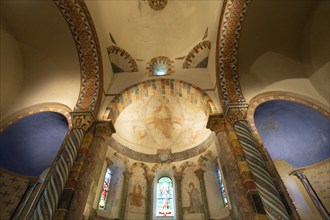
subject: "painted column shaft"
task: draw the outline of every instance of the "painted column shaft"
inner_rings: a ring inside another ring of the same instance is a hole
[[[199,170],[194,171],[199,180],[201,191],[202,200],[203,204],[204,218],[205,220],[209,220],[210,218],[209,210],[208,205],[207,197],[206,194],[206,190],[204,180],[204,173],[205,171],[201,169],[197,169]]]
[[[146,220],[148,220],[152,219],[153,201],[153,191],[154,187],[153,186],[154,174],[148,174],[147,172],[146,176],[147,182],[146,202]]]
[[[90,147],[89,152],[87,157],[78,182],[76,190],[71,203],[69,209],[68,219],[82,219],[84,214],[89,215],[91,211],[94,201],[97,188],[96,188],[99,178],[102,173],[102,169],[107,149],[106,142],[107,137],[111,136],[112,132],[110,130],[107,126],[108,122],[105,122],[96,124],[95,133]],[[91,188],[93,181],[95,187]],[[87,210],[84,209],[87,207]]]
[[[52,219],[54,213],[58,204],[61,195],[69,175],[69,172],[73,166],[74,161],[77,155],[77,152],[80,148],[84,135],[84,129],[72,129],[67,139],[64,144],[63,151],[59,155],[49,172],[48,177],[44,184],[45,188],[41,192],[42,194],[32,214],[31,219]]]
[[[182,173],[180,172],[178,172],[174,174],[174,176],[176,184],[176,195],[177,213],[178,219],[183,219],[183,215],[182,202],[182,184],[181,186],[182,178]]]
[[[258,192],[261,198],[266,212],[269,219],[290,219],[288,214],[274,183],[272,178],[268,172],[264,161],[260,153],[257,148],[257,145],[254,139],[251,131],[246,121],[241,120],[234,123],[234,129],[238,137],[240,143],[243,149],[246,160],[247,161],[255,180],[257,187]]]
[[[216,150],[218,150],[219,159],[224,166],[222,168],[223,175],[227,184],[226,183],[226,188],[230,201],[233,205],[232,206],[233,214],[235,219],[247,220],[248,219],[254,219],[255,213],[251,201],[247,198],[247,194],[242,181],[239,171],[237,167],[237,162],[234,155],[229,142],[228,141],[228,137],[226,131],[219,131],[217,134],[218,141],[219,139],[220,147]]]
[[[126,208],[127,198],[128,190],[128,186],[129,180],[132,174],[133,173],[127,170],[123,172],[124,179],[123,184],[122,194],[122,198],[120,212],[120,218],[121,220],[125,219]]]

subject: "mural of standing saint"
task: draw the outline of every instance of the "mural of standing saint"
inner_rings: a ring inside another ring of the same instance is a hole
[[[202,204],[200,199],[198,190],[195,188],[194,183],[190,182],[189,185],[190,193],[188,190],[188,192],[190,199],[190,207],[189,212],[192,213],[202,213]]]
[[[133,187],[133,192],[129,194],[130,200],[130,205],[138,207],[141,207],[143,203],[143,199],[145,199],[145,198],[142,194],[142,188],[140,184],[136,185],[135,183]]]

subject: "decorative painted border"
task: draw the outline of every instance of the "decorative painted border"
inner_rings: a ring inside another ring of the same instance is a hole
[[[155,79],[147,81],[141,83],[135,84],[122,91],[121,93],[112,100],[107,109],[110,110],[108,118],[113,120],[113,125],[117,118],[124,109],[130,104],[140,99],[156,95],[177,95],[198,106],[204,111],[206,115],[216,113],[217,111],[214,103],[207,93],[189,83],[182,81],[171,79]]]
[[[199,43],[192,49],[186,57],[183,64],[183,68],[195,68],[191,66],[191,64],[194,59],[196,55],[197,54],[201,51],[207,49],[210,51],[211,47],[211,42],[207,40]]]
[[[130,66],[130,70],[127,71],[123,69],[126,72],[139,72],[138,67],[135,60],[134,59],[128,52],[121,48],[117,46],[113,45],[109,47],[108,46],[107,50],[109,57],[111,63],[114,63],[111,60],[111,54],[115,54],[113,55],[122,57],[122,60],[126,61],[129,66]],[[120,65],[119,68],[121,68]]]
[[[158,56],[154,58],[152,58],[148,63],[147,61],[147,65],[146,69],[147,69],[146,75],[153,76],[158,76],[154,74],[156,70],[157,64],[163,65],[166,64],[168,69],[166,75],[170,75],[174,73],[174,66],[172,65],[174,62],[175,61],[171,61],[171,59],[167,57],[163,56]]]
[[[72,118],[70,114],[71,110],[68,106],[57,103],[42,103],[25,108],[15,113],[7,118],[1,122],[0,131],[1,132],[5,130],[5,129],[23,118],[27,117],[27,116],[43,112],[54,112],[58,113],[62,115],[67,119],[68,125],[68,129],[71,130],[72,126]]]
[[[245,102],[240,86],[237,68],[238,60],[238,55],[239,41],[242,28],[246,15],[247,10],[250,0],[228,0],[224,2],[224,6],[222,10],[218,32],[217,42],[216,49],[216,64],[217,82],[218,86],[219,94],[221,94],[223,109],[225,109],[228,102]]]
[[[132,149],[125,146],[118,142],[113,138],[110,138],[109,143],[112,149],[125,155],[129,158],[135,160],[139,161],[143,161],[147,163],[159,163],[158,154],[148,154],[132,150]],[[171,161],[174,162],[186,160],[193,157],[197,156],[206,151],[212,144],[214,140],[213,137],[212,133],[205,141],[198,145],[190,149],[178,152],[172,153],[171,156]]]
[[[251,100],[247,111],[247,121],[248,121],[252,131],[253,135],[258,141],[258,142],[262,144],[263,143],[261,137],[260,137],[256,126],[254,122],[254,117],[255,111],[259,105],[266,102],[276,100],[285,100],[300,103],[310,107],[318,111],[325,116],[330,119],[330,115],[329,111],[325,110],[325,108],[320,106],[321,104],[317,103],[309,98],[301,96],[301,95],[289,92],[267,92],[259,95],[258,95]]]
[[[53,0],[54,2],[62,13],[72,33],[76,46],[80,63],[81,73],[81,85],[79,97],[74,110],[90,110],[96,113],[100,106],[103,88],[103,70],[101,53],[97,35],[91,16],[84,1],[76,0]]]

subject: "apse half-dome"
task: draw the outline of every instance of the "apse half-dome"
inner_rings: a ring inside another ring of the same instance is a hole
[[[271,100],[260,105],[255,109],[254,121],[262,140],[270,155],[274,159],[281,159],[286,161],[295,168],[310,165],[326,159],[330,157],[330,143],[329,139],[330,131],[330,122],[328,118],[320,112],[310,107],[300,103],[284,100]]]
[[[0,162],[0,167],[15,173],[27,176],[38,176],[46,169],[51,166],[59,150],[68,130],[68,123],[66,119],[63,115],[53,112],[43,112],[28,116],[18,121],[0,133],[0,143],[1,147]]]
[[[160,150],[169,150],[173,153],[185,151],[195,147],[207,140],[211,132],[206,126],[208,114],[215,113],[216,111],[214,104],[210,97],[202,90],[188,83],[171,79],[157,79],[143,82],[132,86],[126,89],[109,104],[109,117],[114,123],[116,133],[112,136],[117,142],[133,151],[142,153],[155,155]]]

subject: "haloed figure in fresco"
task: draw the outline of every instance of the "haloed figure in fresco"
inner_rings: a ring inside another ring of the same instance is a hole
[[[142,194],[142,188],[140,184],[136,185],[135,183],[133,187],[133,192],[129,194],[130,198],[130,205],[138,207],[141,207],[143,203],[144,196]]]
[[[188,190],[188,193],[190,197],[190,208],[189,212],[192,213],[201,213],[202,211],[202,206],[201,201],[200,199],[198,190],[195,188],[194,183],[190,182],[189,185],[190,193]]]

